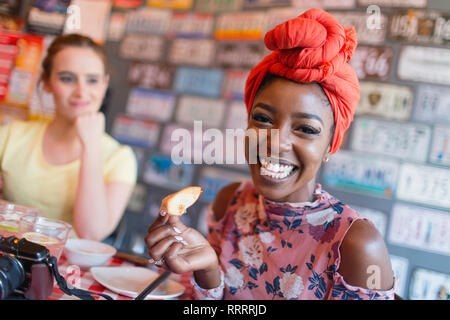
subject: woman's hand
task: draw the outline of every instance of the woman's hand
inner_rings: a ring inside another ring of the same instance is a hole
[[[159,215],[150,227],[147,235],[145,239],[150,257],[156,262],[161,261],[161,265],[167,269],[175,273],[183,273],[196,271],[207,272],[218,270],[218,259],[214,250],[202,234],[192,228],[185,226],[181,221],[179,216],[171,216],[162,209]]]
[[[96,147],[100,142],[105,129],[105,118],[102,112],[97,112],[95,113],[91,113],[86,115],[82,115],[77,118],[75,124],[76,130],[81,143],[85,147],[95,144]]]

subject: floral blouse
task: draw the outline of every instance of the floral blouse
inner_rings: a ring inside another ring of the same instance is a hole
[[[210,204],[207,219],[209,230],[208,239],[218,255],[221,267],[221,283],[218,288],[204,289],[198,286],[192,276],[195,299],[237,299],[241,300],[260,299],[328,299],[333,300],[360,299],[394,299],[394,288],[387,291],[377,291],[349,285],[338,272],[340,257],[339,247],[346,233],[354,221],[362,219],[355,211],[330,195],[318,183],[314,193],[315,201],[295,204],[271,202],[258,194],[251,181],[246,181],[241,184],[229,204],[224,217],[216,222]]]

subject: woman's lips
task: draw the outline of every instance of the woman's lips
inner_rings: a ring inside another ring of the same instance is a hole
[[[270,183],[279,183],[284,182],[292,177],[294,172],[298,169],[298,166],[291,164],[290,162],[284,161],[273,163],[268,159],[258,157],[259,173],[260,177]]]
[[[84,107],[89,106],[90,102],[72,102],[69,104],[73,107]]]

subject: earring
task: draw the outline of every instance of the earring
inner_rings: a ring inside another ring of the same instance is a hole
[[[329,156],[326,156],[324,160],[324,161],[326,164],[329,160]]]

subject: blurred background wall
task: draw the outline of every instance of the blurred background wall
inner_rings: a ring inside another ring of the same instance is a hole
[[[161,199],[171,192],[189,185],[201,185],[206,192],[183,218],[186,223],[207,234],[205,219],[207,207],[221,187],[232,182],[250,178],[246,164],[174,164],[171,159],[171,133],[178,128],[193,130],[193,120],[202,120],[202,129],[217,128],[223,133],[228,128],[246,128],[246,113],[243,101],[244,83],[250,69],[268,53],[263,44],[263,35],[280,22],[299,15],[309,8],[320,7],[332,13],[345,26],[356,26],[359,44],[351,62],[361,82],[361,98],[355,118],[341,150],[333,156],[320,173],[320,183],[332,194],[372,220],[386,240],[398,281],[397,294],[406,299],[450,299],[450,2],[446,0],[306,0],[80,0],[28,1],[0,1],[0,60],[0,122],[4,124],[15,119],[51,119],[54,112],[52,98],[42,91],[37,81],[40,60],[45,54],[45,48],[55,35],[73,32],[86,34],[105,45],[111,66],[111,82],[102,108],[106,116],[107,132],[122,142],[132,146],[139,162],[139,180],[121,224],[108,240],[121,250],[145,255],[144,238],[148,227],[158,212]],[[194,138],[200,148],[193,148],[192,156],[202,149],[202,141]]]

